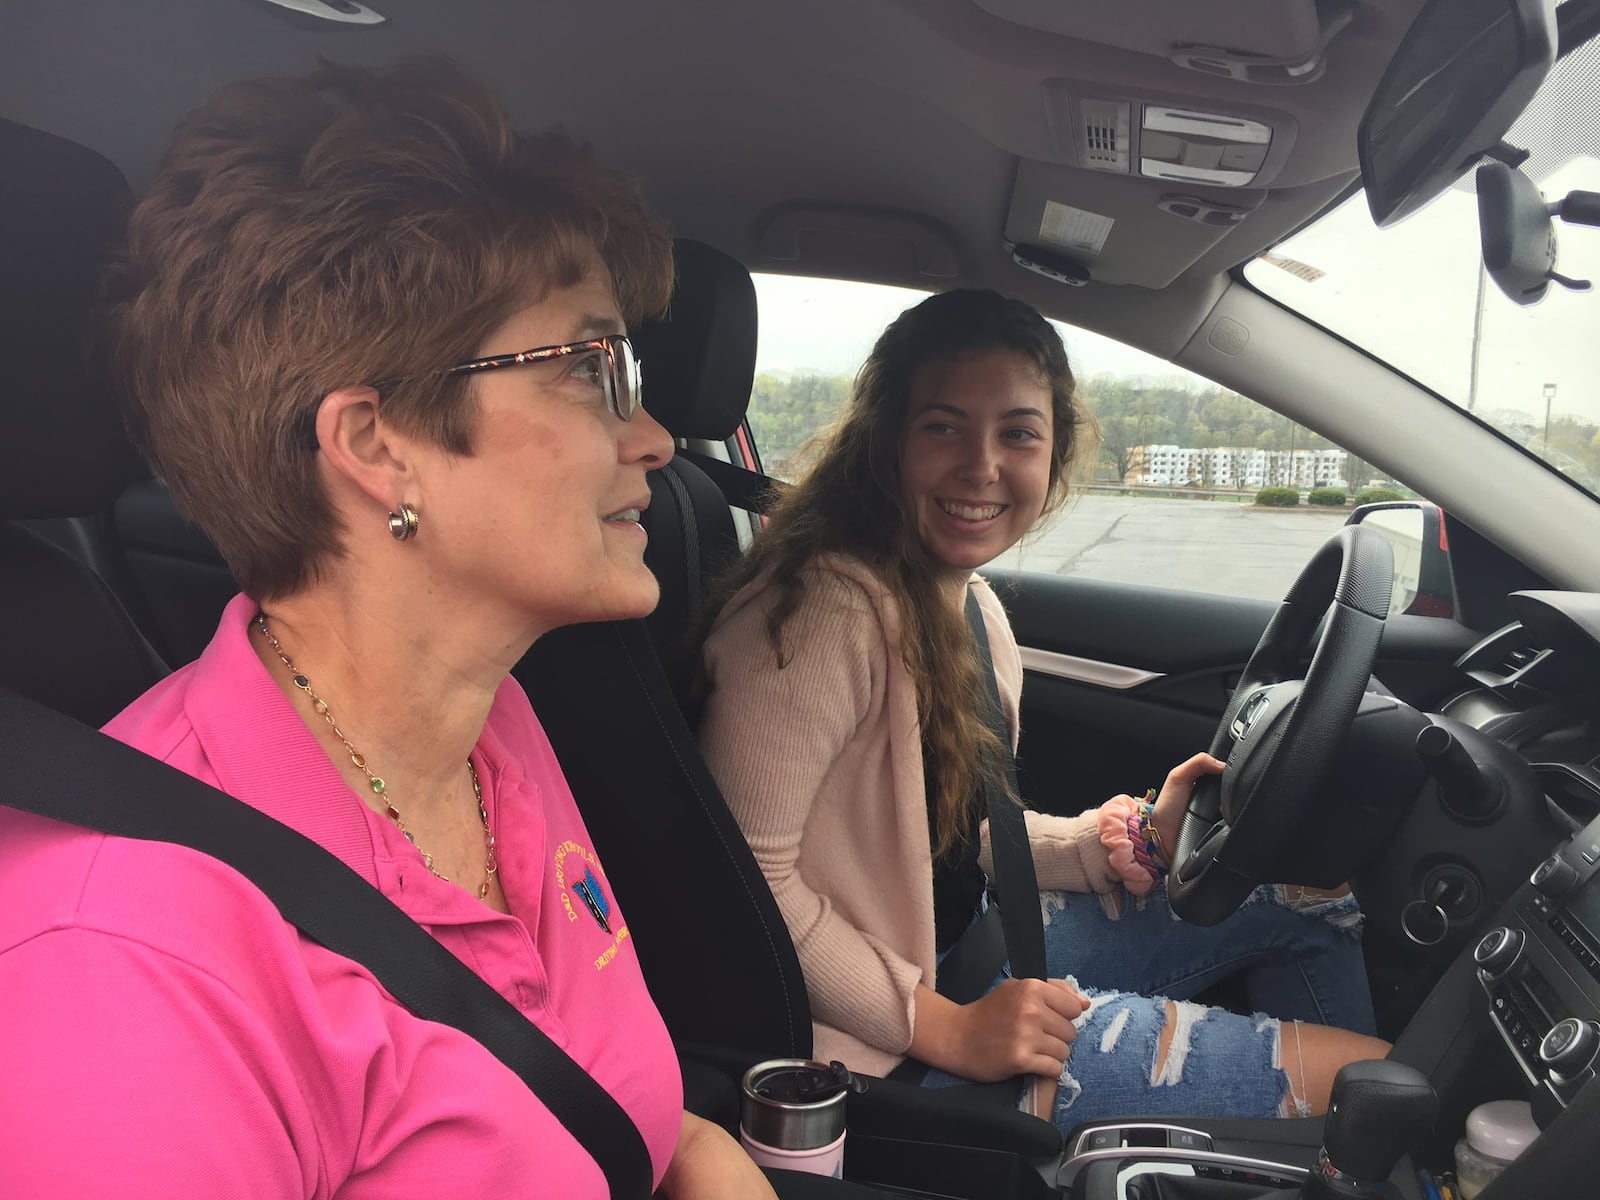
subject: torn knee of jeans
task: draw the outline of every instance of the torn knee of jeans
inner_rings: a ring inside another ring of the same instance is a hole
[[[1195,1027],[1207,1018],[1208,1010],[1197,1002],[1167,1000],[1166,1015],[1162,1029],[1158,1031],[1153,1049],[1150,1086],[1176,1086],[1182,1082],[1192,1046]]]
[[[1270,895],[1275,902],[1289,909],[1319,918],[1336,928],[1357,936],[1365,919],[1359,904],[1347,885],[1340,889],[1324,890],[1278,884],[1270,886]]]
[[[1305,1075],[1300,1036],[1300,1022],[1289,1022],[1295,1040],[1294,1061],[1290,1063],[1285,1052],[1283,1023],[1269,1018],[1262,1025],[1258,1025],[1258,1031],[1264,1029],[1266,1024],[1275,1025],[1272,1063],[1284,1076],[1284,1094],[1279,1107],[1279,1116],[1285,1118],[1302,1118],[1311,1116],[1311,1107],[1305,1095]]]

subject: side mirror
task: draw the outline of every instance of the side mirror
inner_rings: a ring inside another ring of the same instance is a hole
[[[1449,618],[1455,615],[1455,595],[1443,512],[1429,501],[1383,501],[1362,506],[1353,511],[1345,524],[1363,524],[1378,531],[1390,543],[1394,557],[1395,576],[1389,615],[1411,614]]]

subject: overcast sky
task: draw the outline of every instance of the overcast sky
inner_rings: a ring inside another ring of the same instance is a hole
[[[1263,261],[1246,268],[1250,280],[1291,307],[1323,323],[1457,403],[1466,404],[1470,383],[1472,338],[1481,258],[1475,193],[1452,189],[1415,215],[1387,230],[1375,229],[1361,194],[1278,248],[1278,252],[1326,273],[1310,283]],[[1489,280],[1484,290],[1477,409],[1519,410],[1542,422],[1544,383],[1558,385],[1552,411],[1600,423],[1600,291],[1571,292],[1553,283],[1537,305],[1518,307]],[[1600,282],[1600,229],[1556,222],[1560,273]],[[1575,157],[1543,182],[1544,197],[1552,202],[1577,189],[1600,191],[1600,158]]]

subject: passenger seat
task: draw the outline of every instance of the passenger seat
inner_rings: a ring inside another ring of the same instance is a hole
[[[680,1049],[724,1051],[733,1058],[810,1057],[812,1020],[797,957],[776,903],[700,755],[678,700],[694,670],[695,637],[711,577],[739,553],[732,514],[722,494],[697,466],[681,457],[652,475],[652,504],[644,516],[650,542],[645,556],[661,583],[662,602],[649,619],[574,626],[544,636],[515,669],[553,743],[634,935],[650,991]],[[675,247],[678,281],[668,315],[635,335],[645,381],[644,404],[675,437],[723,441],[740,425],[749,398],[756,351],[756,297],[748,273],[736,260],[704,244],[679,240]]]

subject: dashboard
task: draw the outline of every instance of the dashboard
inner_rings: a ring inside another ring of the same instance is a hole
[[[1469,685],[1442,708],[1443,721],[1462,725],[1502,751],[1483,755],[1483,774],[1517,775],[1522,767],[1534,781],[1545,819],[1531,823],[1558,843],[1498,912],[1493,926],[1479,937],[1471,952],[1492,1024],[1528,1084],[1540,1124],[1546,1124],[1594,1078],[1600,1062],[1600,726],[1600,595],[1530,590],[1510,596],[1517,621],[1486,637],[1457,663]]]

